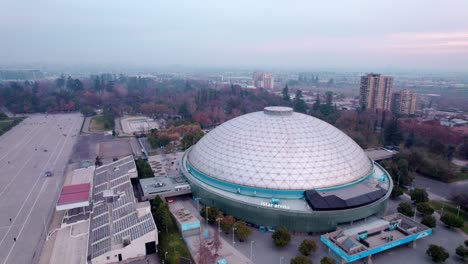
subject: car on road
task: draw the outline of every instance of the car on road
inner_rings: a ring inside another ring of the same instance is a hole
[[[52,177],[53,175],[54,174],[50,171],[46,171],[44,175],[46,176],[44,177]]]

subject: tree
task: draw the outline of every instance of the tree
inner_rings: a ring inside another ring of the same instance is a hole
[[[312,260],[310,258],[303,255],[299,255],[299,256],[294,257],[296,258],[291,259],[290,263],[293,264],[312,264]]]
[[[219,249],[223,248],[222,247],[222,244],[220,240],[220,236],[219,231],[218,229],[215,229],[215,231],[213,239],[213,247],[215,251],[215,256],[219,255],[218,254]]]
[[[314,101],[313,107],[313,111],[315,111],[319,110],[321,102],[320,101],[320,97],[319,93],[317,93],[315,103]]]
[[[468,249],[466,248],[462,245],[461,245],[456,248],[456,254],[462,258],[464,260],[466,260],[468,257]]]
[[[95,166],[98,167],[102,165],[103,164],[99,156],[96,156],[95,162]]]
[[[430,228],[432,228],[436,227],[436,221],[435,217],[434,217],[431,215],[425,215],[422,219],[421,223],[426,226]]]
[[[403,203],[400,203],[397,209],[398,212],[402,214],[410,217],[414,216],[414,212],[410,204],[405,202],[401,202]]]
[[[284,97],[282,97],[284,101],[289,102],[291,99],[289,94],[288,85],[287,85],[283,88],[282,92],[282,96]]]
[[[219,212],[215,206],[211,206],[207,209],[208,208],[204,207],[200,210],[200,215],[204,218],[206,218],[206,212],[208,212],[208,222],[211,223],[215,223],[217,218],[219,214]]]
[[[56,79],[55,83],[57,88],[63,88],[65,85],[66,79],[65,81],[65,77],[62,73],[60,77]]]
[[[154,177],[154,173],[151,167],[145,160],[141,159],[137,159],[135,162],[139,179],[150,178]]]
[[[415,140],[415,135],[413,131],[412,130],[406,139],[405,144],[405,148],[412,148],[410,147],[414,146],[416,139]]]
[[[320,264],[336,264],[336,263],[335,259],[334,259],[330,257],[326,256],[324,257],[320,260]]]
[[[221,228],[225,234],[229,234],[230,233],[233,226],[236,221],[234,217],[229,215],[224,217],[223,218],[220,223]]]
[[[314,241],[305,239],[300,245],[299,248],[299,252],[303,255],[308,256],[312,253],[314,253],[317,249],[317,245]]]
[[[307,105],[303,99],[302,98],[302,92],[301,90],[297,90],[295,96],[294,100],[293,101],[293,105],[294,111],[301,113],[307,113]]]
[[[248,227],[244,221],[238,221],[234,224],[235,230],[235,236],[240,240],[238,241],[242,242],[252,233],[252,229],[249,227]]]
[[[431,244],[428,249],[427,248],[426,254],[431,257],[433,262],[437,263],[441,263],[445,261],[449,256],[449,253],[442,247],[437,245]]]
[[[331,106],[333,101],[333,92],[329,91],[327,91],[326,94],[326,104],[327,106]]]
[[[398,121],[397,119],[392,119],[385,128],[384,135],[384,139],[385,145],[399,145],[403,138]]]
[[[178,114],[184,119],[191,119],[192,117],[192,115],[188,108],[188,107],[186,103],[185,103],[181,105],[178,110]]]
[[[286,227],[283,227],[276,229],[272,236],[274,244],[279,247],[283,247],[287,245],[290,241],[291,240],[291,236],[287,228]]]
[[[459,192],[455,192],[451,198],[452,201],[456,204],[460,206],[460,208],[466,211],[468,211],[468,192],[458,191]]]
[[[416,203],[422,203],[427,202],[429,201],[428,196],[428,195],[425,189],[416,188],[410,192],[411,200],[415,202]]]
[[[403,194],[403,189],[400,187],[396,185],[395,185],[392,190],[391,194],[391,198],[394,199],[395,199]]]
[[[164,229],[167,235],[168,232],[168,229],[171,227],[172,221],[169,210],[168,205],[165,203],[162,204],[161,203],[156,211],[156,220],[159,229]]]
[[[441,216],[440,220],[445,224],[450,227],[460,228],[461,227],[464,225],[464,221],[463,218],[458,217],[455,215],[451,213],[445,213]]]
[[[426,202],[422,203],[419,203],[417,206],[417,211],[424,215],[432,215],[434,213],[434,209]]]
[[[181,142],[182,146],[183,149],[185,150],[189,148],[193,145],[197,143],[203,136],[203,131],[199,130],[191,132],[189,132],[185,134],[184,135]]]

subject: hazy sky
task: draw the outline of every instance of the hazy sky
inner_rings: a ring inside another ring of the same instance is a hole
[[[468,0],[343,0],[337,1],[214,0],[183,1],[131,0],[74,0],[49,1],[35,0],[1,0],[0,5],[0,64],[33,63],[76,64],[181,65],[301,68],[379,68],[468,70]]]

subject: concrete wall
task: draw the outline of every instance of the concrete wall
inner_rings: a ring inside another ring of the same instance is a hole
[[[157,232],[151,232],[131,242],[131,244],[125,247],[116,249],[113,250],[93,259],[91,263],[93,264],[110,263],[115,263],[119,262],[118,257],[119,254],[122,254],[122,260],[124,261],[119,263],[125,263],[132,260],[143,258],[146,254],[146,250],[145,243],[151,242],[158,241]]]

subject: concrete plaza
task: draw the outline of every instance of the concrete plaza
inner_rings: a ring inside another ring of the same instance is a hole
[[[59,190],[63,182],[63,175],[72,150],[83,122],[82,114],[75,113],[71,114],[53,114],[49,115],[39,114],[31,115],[18,125],[0,137],[0,208],[1,212],[0,219],[0,263],[13,263],[17,264],[37,262],[50,218],[54,210]],[[47,170],[53,172],[53,177],[48,177],[43,176]]]

